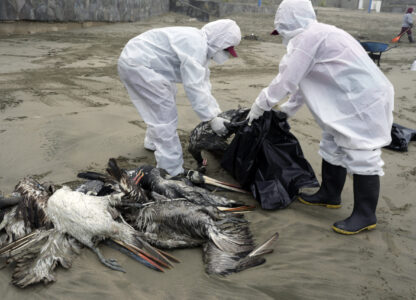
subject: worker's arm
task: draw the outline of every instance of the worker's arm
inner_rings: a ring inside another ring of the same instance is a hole
[[[291,96],[288,101],[281,105],[280,107],[281,111],[285,112],[288,116],[289,117],[291,117],[303,106],[304,102],[304,98],[302,93],[299,89],[297,92],[292,95]]]
[[[182,44],[175,43],[172,47],[176,54],[180,63],[179,70],[185,91],[193,109],[202,121],[209,121],[216,117],[221,111],[216,100],[211,93],[210,72],[207,66],[206,50],[205,41],[197,39],[193,41],[187,37],[187,39],[183,38],[180,42]]]
[[[182,61],[180,69],[184,88],[188,98],[194,110],[202,121],[209,121],[218,115],[221,111],[216,100],[211,93],[211,86],[209,78],[210,72],[208,68],[203,66],[189,56],[188,58]]]
[[[299,83],[309,72],[314,63],[314,52],[303,50],[305,43],[303,43],[298,47],[290,49],[290,43],[288,49],[288,53],[283,57],[279,66],[279,73],[273,80],[268,87],[262,90],[258,96],[255,102],[260,108],[266,111],[270,110],[275,105],[289,94],[293,94],[297,91]]]

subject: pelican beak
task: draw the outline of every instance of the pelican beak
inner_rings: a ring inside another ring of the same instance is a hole
[[[191,170],[189,170],[186,175],[187,178],[193,183],[198,185],[199,184],[205,184],[214,186],[219,187],[226,190],[243,193],[248,193],[248,192],[242,189],[241,186],[232,184],[230,183],[223,182],[210,177],[204,175],[197,171]]]
[[[131,244],[127,244],[121,241],[116,240],[112,240],[113,242],[127,250],[135,255],[140,258],[139,262],[143,263],[147,266],[153,269],[158,269],[158,271],[164,271],[163,268],[171,269],[173,266],[169,260],[175,262],[179,262],[179,260],[170,255],[151,246],[144,241],[140,241],[140,243],[143,246],[139,248],[136,246]]]
[[[204,183],[210,185],[216,186],[228,190],[241,193],[245,193],[247,194],[248,192],[242,189],[241,186],[216,180],[216,179],[203,175]]]
[[[19,195],[20,196],[13,196],[15,195],[8,196],[4,196],[0,195],[0,208],[3,208],[13,206],[19,203],[23,198],[23,197]]]
[[[136,186],[137,185],[138,185],[142,178],[143,178],[144,174],[141,169],[136,176],[135,176],[133,180]]]
[[[225,207],[217,206],[217,209],[221,211],[228,212],[248,212],[253,210],[257,207],[254,206],[249,205],[245,206],[241,206],[235,207],[229,208],[231,207]]]
[[[149,259],[144,255],[132,249],[125,244],[119,241],[111,240],[106,240],[105,243],[112,248],[113,248],[127,255],[146,266],[147,267],[160,272],[164,272],[164,269],[160,266],[151,260]]]
[[[148,253],[132,245],[129,245],[121,241],[116,240],[112,240],[113,242],[127,250],[131,253],[140,258],[138,261],[153,269],[155,269],[161,272],[165,272],[163,268],[168,268],[169,270],[172,266],[168,263],[159,259]]]
[[[168,253],[159,249],[158,251],[161,252],[159,253],[166,257],[171,261],[176,263],[180,263],[181,261],[179,259]]]

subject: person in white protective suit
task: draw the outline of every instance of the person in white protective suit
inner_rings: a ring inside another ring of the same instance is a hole
[[[392,85],[368,55],[359,42],[346,32],[333,26],[317,22],[315,13],[310,0],[283,0],[276,13],[274,34],[280,34],[287,48],[287,52],[280,62],[279,73],[267,87],[261,91],[251,108],[248,118],[250,123],[261,116],[289,94],[290,99],[279,108],[290,117],[305,103],[323,131],[319,153],[322,157],[322,183],[318,192],[312,195],[300,194],[299,199],[302,203],[336,208],[340,207],[342,190],[345,182],[347,172],[353,174],[354,206],[351,216],[344,220],[335,223],[332,227],[337,233],[354,234],[366,229],[373,229],[376,225],[376,208],[379,196],[380,182],[379,176],[383,176],[381,153],[380,148],[391,142],[392,114],[394,103],[394,90]]]
[[[221,111],[216,99],[211,95],[210,72],[208,65],[211,59],[221,65],[231,56],[237,57],[234,47],[241,42],[241,34],[239,26],[232,20],[224,19],[208,23],[200,29],[189,27],[170,27],[150,30],[139,35],[128,42],[123,49],[118,61],[118,71],[121,80],[124,84],[133,103],[147,126],[144,144],[145,149],[154,151],[158,167],[165,169],[170,175],[175,176],[183,172],[183,157],[181,145],[177,132],[178,115],[176,105],[176,83],[182,83],[192,107],[202,121],[209,121],[213,131],[219,135],[224,135],[227,131],[224,123],[229,121],[217,116]]]

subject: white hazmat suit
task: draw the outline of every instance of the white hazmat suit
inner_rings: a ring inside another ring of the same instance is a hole
[[[314,10],[309,0],[284,0],[277,11],[275,21],[275,28],[282,37],[288,51],[280,62],[279,73],[267,88],[263,89],[255,101],[252,111],[255,119],[259,115],[259,111],[267,111],[290,93],[291,97],[281,106],[281,110],[292,116],[303,104],[307,105],[323,132],[323,136],[320,146],[320,155],[331,164],[344,167],[351,173],[366,175],[383,175],[381,155],[380,148],[390,143],[391,139],[392,114],[394,103],[394,90],[392,85],[370,58],[359,42],[346,32],[333,26],[317,22]]]
[[[211,94],[210,73],[208,65],[211,58],[220,63],[224,62],[228,57],[227,52],[223,50],[237,45],[241,42],[241,33],[237,24],[231,20],[220,20],[206,24],[202,29],[188,27],[170,27],[150,30],[130,40],[123,49],[118,62],[118,69],[120,77],[125,86],[134,105],[147,125],[145,141],[145,148],[154,148],[157,166],[166,170],[173,176],[183,172],[183,159],[181,146],[177,132],[178,115],[176,105],[176,83],[182,83],[193,109],[202,121],[213,120],[221,111],[216,100]],[[219,121],[213,125],[221,125]]]

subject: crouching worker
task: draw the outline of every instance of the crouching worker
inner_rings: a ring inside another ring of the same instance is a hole
[[[157,163],[157,167],[165,169],[170,175],[175,176],[183,172],[183,157],[181,145],[177,132],[178,115],[176,105],[176,83],[182,83],[193,109],[202,121],[209,121],[214,132],[221,136],[227,132],[224,122],[228,121],[217,116],[221,111],[216,100],[211,94],[210,73],[208,66],[210,58],[219,64],[223,63],[231,56],[237,57],[234,47],[241,42],[241,30],[233,20],[219,20],[207,24],[200,29],[189,27],[170,27],[150,30],[130,40],[124,48],[118,61],[118,71],[121,80],[124,84],[133,103],[147,126],[144,142],[144,147],[149,150],[153,149]]]
[[[287,48],[287,52],[280,62],[279,73],[267,88],[263,89],[253,104],[248,117],[250,122],[258,118],[290,93],[290,99],[279,108],[291,117],[305,103],[323,131],[319,154],[322,156],[322,183],[318,192],[312,195],[301,194],[299,200],[304,204],[325,206],[332,208],[340,207],[342,192],[347,172],[353,174],[354,206],[351,216],[344,220],[335,223],[332,228],[338,233],[354,234],[366,229],[373,229],[376,225],[376,208],[378,201],[380,186],[379,176],[383,175],[381,152],[380,148],[390,143],[391,139],[392,116],[394,97],[393,86],[367,54],[361,45],[348,33],[333,26],[317,22],[314,10],[309,0],[283,0],[276,13],[274,33],[280,34]]]

